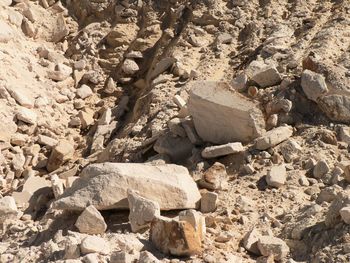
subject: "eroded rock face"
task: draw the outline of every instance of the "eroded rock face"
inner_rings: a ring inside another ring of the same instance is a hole
[[[166,210],[192,208],[196,208],[199,204],[201,196],[195,183],[189,174],[187,168],[176,165],[156,165],[129,163],[102,163],[90,165],[83,170],[80,178],[75,181],[71,188],[67,189],[60,199],[55,202],[54,206],[59,209],[78,210],[82,210],[90,204],[94,205],[97,209],[102,210],[117,208],[128,208],[127,189],[132,189],[137,191],[145,198],[158,202],[161,210]]]
[[[153,220],[151,226],[150,239],[154,246],[158,249],[163,253],[172,255],[177,256],[189,256],[201,253],[201,239],[198,233],[190,223],[186,221],[181,221],[164,217],[158,217]]]
[[[265,123],[263,114],[258,104],[248,99],[242,95],[232,90],[228,84],[223,82],[207,81],[198,81],[193,84],[191,91],[188,105],[191,116],[192,115],[196,130],[199,136],[205,141],[220,144],[228,143],[236,141],[243,142],[248,142],[262,135],[265,131]]]

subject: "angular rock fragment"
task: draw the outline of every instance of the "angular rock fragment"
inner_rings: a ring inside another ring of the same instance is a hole
[[[16,116],[18,120],[20,120],[24,122],[32,125],[36,124],[37,120],[37,114],[32,110],[22,107],[17,111],[17,112]]]
[[[59,209],[78,210],[83,210],[88,204],[92,204],[99,210],[118,208],[128,208],[127,189],[132,189],[137,191],[144,197],[158,203],[161,210],[165,210],[195,208],[199,205],[199,201],[201,197],[197,187],[186,168],[178,165],[155,165],[132,163],[101,163],[87,166],[82,172],[80,178],[75,181],[71,188],[67,189],[60,199],[55,202],[54,206]]]
[[[109,254],[110,252],[110,247],[108,243],[103,238],[95,236],[86,236],[82,241],[80,245],[81,252],[84,254],[93,253],[105,254]]]
[[[188,106],[191,115],[192,115],[196,130],[199,136],[205,141],[217,144],[223,144],[235,141],[240,142],[248,142],[262,135],[265,131],[265,123],[263,114],[256,103],[231,89],[227,83],[211,81],[198,81],[193,84],[190,95]]]
[[[55,198],[57,198],[61,195],[63,194],[64,190],[63,183],[59,177],[55,174],[54,173],[51,177],[51,180],[52,188]]]
[[[148,227],[152,221],[156,216],[160,216],[160,209],[159,204],[151,200],[146,199],[141,196],[136,192],[129,189],[127,193],[128,197],[129,207],[130,210],[129,219],[131,226],[132,232],[137,232],[143,229]]]
[[[319,179],[329,172],[330,169],[328,164],[325,160],[321,160],[317,162],[317,163],[313,169],[313,174],[316,179]]]
[[[93,234],[101,234],[105,232],[107,228],[107,226],[104,220],[104,219],[98,210],[92,205],[90,205],[84,210],[78,218],[75,224],[75,225],[79,230],[80,233]]]
[[[84,99],[94,94],[93,93],[93,92],[90,87],[84,84],[79,88],[78,88],[76,92],[78,96],[82,99]]]
[[[258,242],[261,235],[256,228],[254,228],[246,234],[243,239],[243,244],[244,248],[248,250],[248,251],[257,255],[260,255],[260,252],[258,246]]]
[[[166,135],[161,137],[160,137],[156,142],[154,146],[154,150],[159,153],[161,154],[165,154],[169,156],[173,162],[177,162],[181,160],[183,160],[190,157],[192,153],[193,146],[191,142],[188,138],[173,137],[171,136]]]
[[[147,251],[142,251],[140,254],[139,263],[159,263],[159,261],[154,255]]]
[[[281,165],[277,166],[273,166],[266,176],[266,181],[269,186],[278,188],[284,185],[285,183],[287,174],[286,173],[286,169],[284,165]]]
[[[179,213],[179,220],[181,221],[185,221],[191,224],[193,227],[197,232],[201,240],[204,240],[206,232],[205,218],[204,217],[201,213],[195,210],[191,209],[190,210],[186,210]]]
[[[261,88],[263,88],[276,85],[280,83],[282,80],[282,79],[279,72],[278,71],[275,66],[266,66],[257,71],[252,77],[252,80],[258,84]]]
[[[172,255],[177,256],[189,256],[201,253],[201,241],[200,237],[197,232],[191,224],[185,221],[177,221],[176,219],[172,219],[164,217],[158,217],[153,220],[151,226],[150,235],[150,239],[154,246],[163,253]]]
[[[316,73],[309,70],[306,70],[302,73],[301,78],[301,85],[305,94],[306,94],[307,98],[313,101],[317,102],[318,98],[324,94],[328,92],[327,83],[326,85],[325,78],[320,74]]]
[[[48,160],[47,169],[50,172],[55,170],[59,168],[63,163],[72,158],[74,153],[74,149],[73,145],[69,142],[65,140],[61,140],[53,149],[50,156]]]
[[[257,138],[256,141],[255,146],[256,144],[256,149],[261,150],[265,150],[274,146],[286,140],[293,135],[293,127],[289,126],[282,126],[277,128],[276,128],[269,131],[261,137]]]
[[[227,155],[236,153],[244,151],[244,149],[241,143],[239,142],[235,142],[237,143],[230,143],[222,145],[206,147],[202,152],[201,154],[203,158],[214,158]]]
[[[14,37],[14,33],[11,27],[4,21],[0,20],[0,43],[7,43],[9,41]]]
[[[199,185],[210,190],[222,190],[226,189],[228,184],[227,181],[227,174],[226,169],[224,165],[218,162],[215,162],[210,168],[205,171],[202,178],[199,182]]]
[[[288,255],[290,250],[288,246],[282,239],[270,236],[261,236],[260,238],[259,236],[258,246],[260,253],[264,256],[268,256],[273,255],[275,260],[280,260],[284,258]]]
[[[213,192],[209,192],[202,194],[201,203],[201,212],[204,213],[208,213],[213,212],[215,211],[217,206],[218,194],[217,194]]]
[[[2,225],[6,219],[15,219],[17,216],[18,212],[15,200],[13,197],[9,196],[6,196],[0,199],[0,225]]]
[[[340,215],[342,219],[346,224],[350,224],[350,207],[348,206],[346,206],[339,210]]]

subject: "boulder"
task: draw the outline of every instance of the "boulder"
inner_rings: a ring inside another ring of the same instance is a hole
[[[189,256],[201,253],[201,239],[198,233],[190,223],[186,221],[177,221],[179,220],[163,217],[156,217],[152,222],[151,226],[150,235],[150,240],[158,250],[165,254],[169,254],[175,256]]]
[[[256,139],[256,149],[261,150],[265,150],[277,145],[282,142],[286,140],[293,135],[293,127],[289,126],[282,126],[275,128],[267,132],[262,136]]]
[[[179,214],[179,220],[181,221],[185,221],[191,224],[192,226],[197,232],[201,240],[204,240],[206,232],[206,230],[205,217],[199,212],[195,210],[191,209],[189,210],[181,211]]]
[[[213,212],[215,211],[217,206],[218,194],[213,192],[209,192],[202,194],[201,202],[201,206],[200,208],[202,213],[208,213]]]
[[[199,136],[205,141],[217,144],[223,144],[233,142],[248,142],[263,135],[265,131],[265,123],[264,116],[257,103],[247,98],[230,88],[228,84],[224,82],[206,81],[198,81],[193,84],[190,94],[188,105],[189,111],[192,116],[196,130]]]
[[[171,164],[157,165],[134,163],[102,163],[88,165],[82,172],[79,179],[74,182],[71,188],[67,189],[60,199],[54,203],[54,207],[58,209],[77,210],[84,210],[90,203],[100,210],[104,210],[118,208],[124,209],[129,207],[127,197],[127,189],[132,189],[137,191],[145,198],[158,202],[161,210],[165,210],[195,208],[198,206],[201,197],[196,184],[185,167]]]
[[[69,142],[65,140],[61,140],[53,149],[47,163],[47,170],[50,172],[55,170],[59,168],[63,163],[72,158],[74,153],[74,149],[73,145]]]
[[[105,255],[110,253],[110,247],[108,243],[103,238],[95,236],[86,236],[82,241],[80,245],[80,249],[83,254],[95,253],[104,254],[106,254]]]
[[[6,196],[0,199],[0,225],[7,219],[14,219],[17,217],[18,213],[18,212],[15,200],[13,197],[9,196]]]

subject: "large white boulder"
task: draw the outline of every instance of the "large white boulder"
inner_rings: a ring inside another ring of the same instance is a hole
[[[196,130],[199,136],[205,141],[217,144],[223,144],[233,142],[248,142],[258,137],[262,136],[265,131],[265,122],[263,114],[257,103],[247,98],[230,88],[228,84],[224,82],[206,81],[198,81],[193,84],[190,95],[188,106],[191,115],[192,115]]]
[[[154,201],[158,203],[161,210],[167,210],[193,208],[198,207],[201,196],[196,184],[185,167],[171,164],[159,165],[155,165],[135,163],[101,163],[87,166],[82,172],[80,176],[66,192],[54,203],[54,207],[59,209],[76,210],[84,210],[88,205],[93,205],[99,210],[103,210],[119,208],[122,209],[128,208],[127,189],[137,190],[143,197]]]

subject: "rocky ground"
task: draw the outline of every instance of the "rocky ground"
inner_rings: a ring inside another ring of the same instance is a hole
[[[112,263],[189,262],[261,262],[350,262],[350,147],[350,2],[343,0],[215,0],[196,1],[90,0],[0,0],[0,262],[108,262]]]

